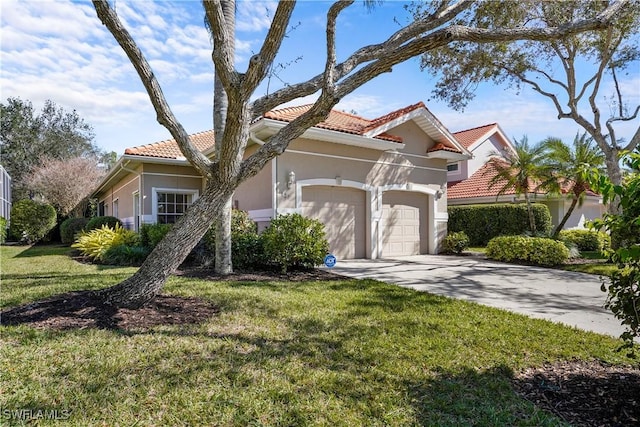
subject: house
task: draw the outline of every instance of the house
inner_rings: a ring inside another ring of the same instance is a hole
[[[326,119],[292,142],[284,153],[270,161],[262,171],[239,186],[233,197],[233,207],[247,211],[262,229],[276,216],[295,212],[318,219],[324,223],[331,250],[339,259],[388,257],[424,253],[437,253],[446,234],[447,214],[447,163],[469,159],[471,154],[421,102],[371,120],[334,109]],[[203,187],[203,180],[182,156],[173,139],[127,149],[93,194],[99,201],[99,214],[117,216],[130,228],[137,229],[143,223],[172,223],[197,199]],[[253,123],[250,130],[251,136],[245,155],[249,156],[281,128],[308,109],[308,105],[280,109],[269,112]],[[214,139],[213,131],[191,135],[192,142],[206,155],[212,154]]]
[[[497,123],[490,124],[453,133],[460,144],[473,154],[473,157],[449,163],[447,177],[448,185],[447,196],[449,205],[464,205],[502,202],[504,203],[523,202],[525,197],[516,195],[514,190],[509,190],[504,194],[498,196],[500,185],[489,188],[489,182],[497,173],[488,161],[491,156],[513,150],[513,144]],[[563,228],[583,228],[586,221],[600,218],[605,211],[605,207],[600,196],[592,192],[587,192],[582,207],[577,205]],[[553,225],[558,225],[570,206],[571,202],[564,189],[562,195],[549,195],[539,189],[532,194],[532,200],[547,205],[550,211]]]
[[[4,218],[8,221],[10,220],[10,216],[12,204],[12,196],[11,177],[1,164],[0,166],[0,217]]]

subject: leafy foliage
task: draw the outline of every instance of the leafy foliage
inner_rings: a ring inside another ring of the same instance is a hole
[[[329,249],[328,241],[325,236],[324,226],[320,221],[305,217],[299,214],[289,214],[280,216],[272,220],[270,224],[261,234],[261,238],[267,262],[272,265],[279,267],[283,272],[293,268],[312,268],[322,263]]]
[[[247,269],[255,268],[263,265],[264,261],[264,252],[262,247],[262,243],[257,232],[257,225],[246,211],[233,209],[231,219],[231,247],[232,263],[234,268]],[[215,258],[215,226],[212,226],[204,237],[205,245],[207,251],[210,257]]]
[[[521,235],[529,230],[529,220],[527,208],[524,204],[489,204],[485,205],[448,206],[449,217],[448,222],[448,228],[450,232],[464,231],[469,238],[471,246],[485,246],[490,239],[502,235]],[[541,233],[548,233],[551,229],[551,215],[547,206],[542,204],[532,204],[532,209],[536,223],[536,229]]]
[[[83,232],[79,235],[75,243],[71,246],[79,251],[84,255],[95,261],[104,262],[106,253],[110,248],[121,245],[135,246],[138,241],[138,234],[133,231],[123,228],[120,224],[116,224],[114,229],[105,224],[98,228]]]
[[[446,253],[452,253],[459,254],[463,252],[469,246],[470,240],[464,231],[457,232],[448,233],[448,234],[444,241],[444,249]]]
[[[122,227],[123,225],[121,221],[117,218],[112,216],[98,216],[90,219],[85,227],[85,231],[89,231],[100,228],[105,225],[109,227],[114,228],[118,226]]]
[[[609,250],[609,256],[620,267],[609,276],[609,283],[603,283],[602,290],[609,293],[604,307],[611,310],[627,329],[621,336],[624,342],[623,348],[631,348],[631,355],[635,355],[633,343],[636,338],[640,337],[640,153],[630,153],[627,163],[631,170],[629,175],[622,185],[614,185],[604,176],[596,172],[590,176],[590,181],[594,187],[598,188],[603,196],[605,204],[615,197],[622,212],[618,214],[606,213],[603,218],[592,223],[596,230],[608,230],[620,245],[614,250]]]
[[[579,251],[601,251],[610,247],[611,238],[606,233],[593,230],[571,229],[569,230],[562,230],[559,235],[560,240],[564,242],[569,242],[575,244]]]
[[[12,177],[14,198],[28,198],[30,189],[26,181],[32,169],[38,165],[40,159],[46,157],[62,160],[77,157],[88,157],[101,155],[100,151],[93,143],[94,135],[92,127],[83,120],[75,111],[69,112],[58,106],[51,100],[47,100],[39,113],[34,110],[32,103],[28,100],[24,101],[19,98],[11,97],[6,102],[0,104],[0,162]]]
[[[0,217],[0,244],[1,244],[5,243],[7,235],[7,221],[4,217]]]
[[[487,245],[486,253],[487,257],[500,261],[510,262],[514,261],[525,262],[545,266],[550,266],[562,264],[567,261],[569,255],[569,251],[563,243],[549,238],[518,236],[500,236],[492,239]]]
[[[85,228],[90,219],[82,217],[80,218],[69,218],[63,221],[60,225],[60,232],[61,242],[64,244],[72,244],[75,240],[77,234],[85,230]]]
[[[143,224],[140,228],[140,241],[141,246],[148,248],[151,252],[157,245],[165,236],[168,233],[172,226],[172,224],[161,224]]]
[[[121,245],[112,246],[105,251],[103,261],[105,264],[121,266],[140,266],[144,261],[150,252],[148,248],[138,245],[121,244]]]
[[[32,243],[37,242],[45,238],[50,231],[53,230],[57,222],[57,217],[55,209],[51,205],[28,199],[23,199],[13,204],[11,212],[10,233],[16,240]]]

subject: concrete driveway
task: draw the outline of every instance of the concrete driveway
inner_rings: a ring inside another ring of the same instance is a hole
[[[527,315],[531,317],[547,319],[586,330],[618,337],[625,330],[609,311],[603,308],[606,294],[600,290],[601,282],[598,276],[552,269],[499,263],[473,256],[447,256],[420,255],[381,260],[339,260],[332,272],[354,278],[370,278],[417,290],[466,300]]]

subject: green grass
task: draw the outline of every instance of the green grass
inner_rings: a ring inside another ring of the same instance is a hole
[[[0,406],[3,410],[32,409],[71,411],[65,426],[115,425],[324,426],[554,426],[566,424],[517,396],[510,387],[509,376],[522,368],[559,360],[600,359],[614,364],[628,362],[616,350],[619,340],[469,303],[418,292],[370,280],[253,283],[213,282],[176,276],[167,283],[166,293],[210,299],[220,307],[219,315],[192,326],[162,326],[143,333],[90,329],[53,332],[23,326],[1,327]],[[64,291],[108,286],[131,274],[132,268],[103,268],[80,264],[67,257],[65,247],[2,247],[2,303],[5,308]],[[21,425],[2,411],[0,415],[1,425]]]

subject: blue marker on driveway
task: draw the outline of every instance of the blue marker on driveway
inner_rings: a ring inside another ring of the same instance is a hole
[[[332,254],[327,254],[324,259],[324,263],[326,267],[330,268],[334,267],[337,261],[336,257]]]

